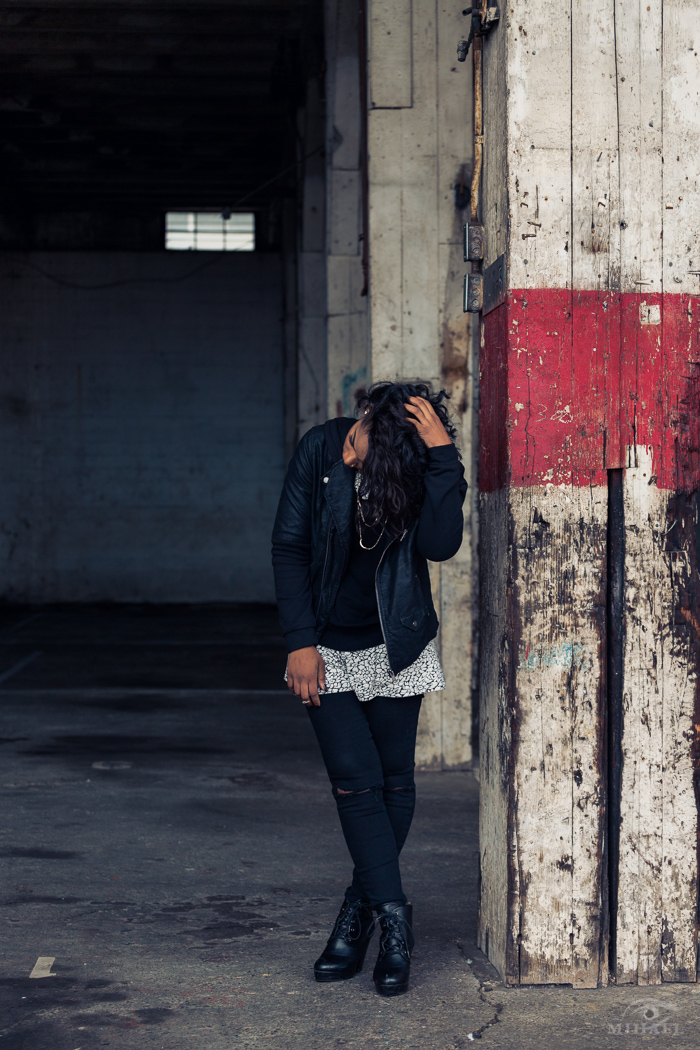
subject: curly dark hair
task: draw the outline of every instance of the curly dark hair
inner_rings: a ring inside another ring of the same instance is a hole
[[[359,492],[363,502],[364,521],[369,525],[382,523],[391,538],[402,535],[420,513],[424,497],[424,478],[428,463],[428,450],[404,406],[413,395],[429,400],[453,442],[457,432],[449,417],[445,402],[451,396],[443,389],[434,394],[430,383],[422,381],[408,382],[375,382],[358,400],[355,412],[366,412],[362,420],[368,436],[368,448],[363,464]],[[355,510],[359,528],[359,510]]]

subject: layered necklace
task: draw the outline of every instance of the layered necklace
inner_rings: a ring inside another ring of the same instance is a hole
[[[375,548],[381,540],[385,530],[385,526],[383,523],[380,534],[374,544],[370,546],[364,545],[362,534],[362,524],[367,528],[376,528],[377,523],[369,526],[364,517],[360,493],[361,478],[359,471],[356,473],[355,486],[357,505],[359,515],[358,528],[359,543],[362,549],[367,550],[371,550]],[[361,497],[366,499],[367,497]]]

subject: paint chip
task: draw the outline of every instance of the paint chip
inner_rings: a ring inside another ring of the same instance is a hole
[[[640,323],[643,325],[657,325],[661,323],[661,313],[660,304],[647,304],[645,300],[640,305]]]
[[[33,969],[28,977],[35,979],[38,978],[43,978],[57,975],[50,971],[55,961],[55,957],[38,957]]]

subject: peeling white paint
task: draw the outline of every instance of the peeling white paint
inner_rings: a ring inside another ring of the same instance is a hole
[[[511,593],[519,619],[518,666],[511,681],[515,702],[508,695],[510,650],[515,641],[502,619],[499,633],[490,617],[493,632],[482,636],[482,736],[487,776],[482,775],[482,900],[479,937],[484,948],[487,926],[491,937],[504,902],[497,900],[505,876],[510,878],[505,944],[518,944],[518,972],[506,974],[511,982],[532,983],[563,982],[579,987],[595,987],[600,979],[598,946],[601,905],[601,738],[599,720],[602,701],[601,577],[605,563],[607,490],[598,488],[561,492],[554,488],[532,488],[482,495],[482,528],[489,537],[488,568],[503,591]],[[499,778],[497,741],[514,735],[518,741],[513,764],[515,811],[508,811]],[[513,547],[502,546],[508,531],[496,516],[510,518]],[[519,711],[519,725],[512,729],[513,706]]]
[[[640,322],[644,325],[657,325],[661,323],[661,308],[659,304],[648,304],[643,300],[640,305]]]
[[[682,980],[695,981],[697,876],[695,854],[697,819],[690,748],[693,732],[695,673],[690,651],[690,628],[683,628],[682,601],[691,571],[686,551],[668,549],[668,514],[670,494],[649,483],[653,476],[651,450],[641,445],[628,450],[628,462],[637,464],[626,469],[624,485],[625,533],[625,602],[624,709],[619,901],[617,936],[618,982],[649,984]]]

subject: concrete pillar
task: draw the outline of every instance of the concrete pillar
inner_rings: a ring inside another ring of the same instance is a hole
[[[364,162],[363,121],[361,103],[360,8],[355,0],[326,0],[325,7],[327,197],[326,202],[327,288],[327,332],[328,416],[352,415],[358,392],[367,387],[369,372],[368,313],[367,287],[363,265],[363,177],[367,167]]]
[[[367,0],[368,86],[369,287],[371,378],[422,377],[448,389],[453,396],[452,408],[460,428],[460,446],[470,487],[476,475],[473,464],[476,384],[471,326],[462,311],[461,282],[463,267],[461,234],[470,179],[472,102],[470,80],[456,60],[456,48],[465,24],[459,5],[438,0]],[[420,727],[418,762],[428,768],[456,768],[471,761],[472,704],[475,624],[476,511],[470,490],[465,510],[465,539],[459,555],[445,566],[433,566],[433,585],[442,626],[439,641],[448,684],[446,691],[426,698]]]
[[[298,284],[297,373],[298,437],[326,418],[327,388],[326,298],[325,161],[323,154],[325,130],[325,116],[321,82],[316,76],[307,81],[305,106],[298,113],[300,162],[302,171],[298,236],[297,278]]]
[[[695,540],[700,467],[698,433],[698,294],[700,194],[696,160],[700,146],[700,22],[694,0],[672,0],[650,6],[643,0],[550,0],[540,5],[511,0],[484,41],[484,308],[481,329],[481,867],[480,944],[509,983],[565,983],[588,988],[608,982],[696,981],[697,822],[693,769],[697,763],[699,603]]]

